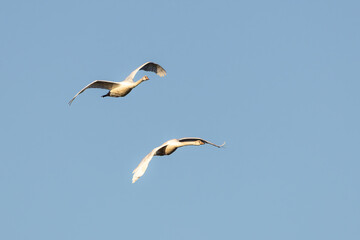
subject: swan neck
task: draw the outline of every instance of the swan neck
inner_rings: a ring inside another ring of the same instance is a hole
[[[192,145],[197,145],[193,143],[195,142],[181,142],[180,145],[180,147]]]
[[[134,87],[138,86],[142,81],[143,83],[143,80],[141,79],[139,80],[134,83]]]

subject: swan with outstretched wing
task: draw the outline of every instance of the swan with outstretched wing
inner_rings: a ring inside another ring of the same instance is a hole
[[[219,148],[225,145],[225,143],[221,145],[217,145],[203,139],[194,137],[187,137],[189,138],[173,139],[168,141],[158,147],[153,149],[149,154],[145,156],[138,166],[134,169],[133,174],[132,183],[134,183],[142,176],[143,176],[153,156],[160,156],[169,155],[176,151],[179,147],[187,146],[191,145],[196,146],[207,144],[209,144]]]
[[[147,62],[142,65],[133,71],[124,81],[120,82],[115,82],[103,80],[96,80],[91,83],[85,87],[80,91],[69,101],[69,106],[73,102],[78,95],[82,93],[89,88],[95,88],[106,89],[110,91],[106,94],[101,97],[124,97],[132,91],[136,87],[141,83],[150,79],[146,75],[139,80],[135,82],[133,80],[138,71],[142,70],[145,71],[153,72],[161,77],[165,77],[166,73],[165,69],[158,64],[151,62]]]

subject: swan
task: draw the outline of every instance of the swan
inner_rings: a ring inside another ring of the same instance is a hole
[[[166,75],[165,69],[158,64],[151,62],[146,62],[133,71],[124,81],[120,82],[115,82],[103,80],[96,80],[91,83],[85,87],[80,91],[69,101],[69,106],[73,102],[78,95],[82,93],[89,88],[97,88],[106,89],[110,91],[106,94],[101,97],[124,97],[131,92],[132,88],[133,89],[141,83],[150,79],[146,75],[136,82],[133,81],[134,78],[138,71],[142,70],[147,71],[153,72],[162,77]]]
[[[145,172],[153,156],[158,156],[169,155],[176,151],[179,147],[187,146],[192,145],[197,146],[201,145],[208,144],[215,146],[219,148],[225,145],[225,141],[221,146],[212,143],[203,139],[194,137],[189,137],[187,138],[175,139],[169,140],[164,143],[160,146],[156,148],[153,149],[149,154],[144,157],[138,166],[134,169],[133,174],[132,183],[135,183]]]

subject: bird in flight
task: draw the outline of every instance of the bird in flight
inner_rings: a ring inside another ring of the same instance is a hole
[[[149,154],[145,156],[140,163],[135,169],[133,173],[132,183],[135,183],[145,172],[153,156],[160,156],[169,155],[176,151],[179,147],[187,146],[192,145],[197,146],[207,144],[209,144],[219,148],[225,145],[225,142],[221,145],[217,145],[203,139],[194,137],[187,137],[189,138],[174,139],[167,141],[160,146],[156,148],[153,149]]]
[[[101,97],[124,97],[131,92],[132,88],[133,89],[141,83],[150,79],[146,75],[139,80],[135,82],[133,80],[138,71],[142,70],[147,71],[153,72],[162,77],[166,75],[165,69],[158,64],[151,62],[147,62],[142,65],[133,71],[124,81],[120,82],[115,82],[103,80],[96,80],[91,83],[85,87],[80,91],[69,101],[69,106],[73,102],[78,95],[82,93],[89,88],[97,88],[106,89],[110,91],[106,94]]]

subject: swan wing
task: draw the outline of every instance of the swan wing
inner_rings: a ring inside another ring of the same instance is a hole
[[[182,138],[177,140],[180,142],[191,142],[199,140],[203,142],[204,143],[209,144],[215,146],[219,148],[225,145],[225,141],[222,145],[217,145],[206,140],[200,138],[192,137],[188,137],[186,138]]]
[[[134,78],[138,71],[142,70],[147,71],[153,72],[162,77],[166,75],[166,73],[165,69],[158,64],[151,62],[147,62],[145,63],[133,71],[124,81],[128,81],[132,82]]]
[[[110,90],[115,86],[113,85],[118,85],[118,83],[109,81],[101,80],[96,80],[89,84],[80,91],[69,101],[69,105],[71,105],[71,104],[79,94],[83,93],[86,89],[91,88],[95,88],[106,89]]]
[[[143,176],[149,164],[153,157],[159,149],[165,146],[167,144],[164,144],[152,150],[149,154],[144,157],[138,166],[134,169],[132,173],[133,173],[132,183],[134,183],[142,176]]]

